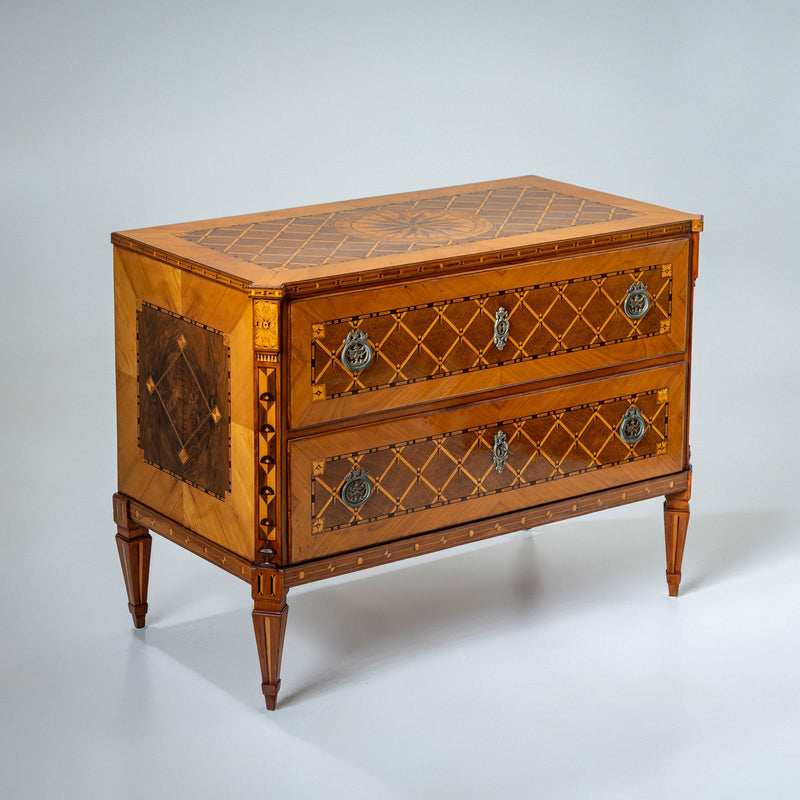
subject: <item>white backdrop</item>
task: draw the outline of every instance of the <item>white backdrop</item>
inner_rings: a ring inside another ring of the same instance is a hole
[[[0,299],[2,570],[0,793],[5,797],[235,796],[275,780],[275,796],[624,798],[797,796],[799,708],[795,677],[800,638],[790,625],[800,609],[797,493],[798,289],[797,269],[800,5],[792,2],[446,2],[32,2],[0,2]],[[681,600],[666,601],[659,505],[647,503],[388,570],[301,589],[291,595],[280,711],[262,714],[248,588],[163,541],[154,542],[148,630],[132,633],[116,557],[109,499],[116,486],[110,231],[533,173],[705,215],[696,306],[692,439],[695,483]]]

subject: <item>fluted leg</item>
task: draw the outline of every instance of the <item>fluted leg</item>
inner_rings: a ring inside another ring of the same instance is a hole
[[[148,609],[147,598],[150,558],[152,538],[147,529],[132,521],[127,500],[120,495],[114,495],[114,517],[117,527],[116,541],[129,602],[128,606],[136,629],[145,627],[145,617]]]
[[[686,490],[666,496],[664,507],[665,535],[667,569],[666,568],[669,596],[678,596],[681,577],[681,567],[686,536],[690,514],[689,503],[691,492],[691,473],[689,479],[689,484]]]
[[[253,587],[254,607],[252,615],[262,676],[262,689],[267,709],[272,710],[276,709],[277,695],[280,686],[280,671],[288,608],[286,602],[287,592],[283,587],[282,573],[274,569],[256,569],[253,574]]]

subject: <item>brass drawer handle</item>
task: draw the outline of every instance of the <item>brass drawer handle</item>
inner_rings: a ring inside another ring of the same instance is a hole
[[[619,428],[619,433],[622,440],[626,443],[632,445],[640,441],[645,434],[647,425],[637,406],[631,406],[625,413]]]
[[[494,343],[499,350],[503,350],[508,338],[510,326],[508,318],[508,311],[501,306],[495,314],[494,331]]]
[[[508,447],[506,435],[501,429],[495,434],[492,452],[493,463],[495,470],[499,473],[505,469],[510,452]]]
[[[362,467],[355,467],[348,473],[341,490],[340,496],[345,505],[352,509],[356,509],[364,505],[371,495],[372,487],[371,483],[368,477],[368,473]]]
[[[373,355],[373,350],[367,339],[367,334],[359,330],[354,330],[349,332],[347,336],[343,341],[344,346],[341,356],[341,361],[345,368],[354,372],[362,370],[368,366],[372,359]]]
[[[642,281],[637,281],[628,288],[623,308],[626,315],[631,319],[638,319],[643,317],[647,312],[651,305],[651,299],[646,286]]]

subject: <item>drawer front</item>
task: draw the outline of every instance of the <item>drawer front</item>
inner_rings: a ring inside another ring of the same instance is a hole
[[[523,508],[679,471],[683,466],[685,366],[681,364],[557,389],[506,398],[437,414],[377,424],[294,441],[290,445],[291,493],[291,549],[294,562],[332,554]]]
[[[409,405],[545,377],[684,350],[688,245],[684,240],[572,258],[551,261],[294,303],[291,310],[293,393],[291,425],[295,427],[365,414],[376,409]]]

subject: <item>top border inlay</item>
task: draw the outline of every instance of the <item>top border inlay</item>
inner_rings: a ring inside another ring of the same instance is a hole
[[[241,290],[256,298],[295,298],[322,291],[331,292],[389,281],[419,278],[554,256],[693,233],[702,223],[702,217],[534,176],[517,178],[230,217],[112,233],[113,244]]]
[[[479,242],[641,216],[642,212],[536,186],[504,186],[475,192],[456,193],[365,207],[355,210],[339,210],[230,225],[202,228],[176,234],[182,239],[240,260],[268,268],[275,273],[442,247],[464,242]]]

